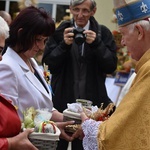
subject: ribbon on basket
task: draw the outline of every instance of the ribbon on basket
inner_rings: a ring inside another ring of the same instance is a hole
[[[37,132],[44,133],[49,133],[50,132],[55,134],[56,133],[56,129],[55,124],[53,121],[45,121],[41,122],[41,123],[39,127],[39,131]]]

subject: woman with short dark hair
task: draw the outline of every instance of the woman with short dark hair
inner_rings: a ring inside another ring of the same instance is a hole
[[[0,149],[3,150],[20,150],[20,149],[24,150],[28,149],[29,150],[36,150],[38,149],[34,147],[28,139],[28,135],[33,131],[29,129],[20,134],[19,133],[21,128],[21,122],[17,113],[16,108],[10,103],[12,102],[7,100],[1,95],[1,91],[0,93]],[[2,51],[5,43],[5,39],[8,38],[9,34],[9,28],[5,20],[1,17],[0,18],[0,62],[2,59]],[[18,134],[20,135],[16,136]],[[1,86],[0,88],[1,90]]]
[[[50,15],[42,8],[38,8],[31,6],[21,11],[17,16],[12,22],[10,26],[10,35],[7,41],[7,45],[8,47],[4,55],[3,54],[3,59],[0,63],[0,71],[1,69],[0,78],[0,90],[2,95],[7,99],[12,100],[12,104],[18,108],[17,111],[22,122],[23,120],[23,113],[27,108],[32,107],[36,109],[46,109],[53,114],[50,120],[60,122],[56,124],[61,131],[60,137],[64,138],[69,141],[72,140],[72,137],[67,135],[64,131],[65,126],[74,122],[69,122],[63,123],[63,114],[57,111],[53,106],[52,98],[50,89],[47,83],[44,78],[44,75],[33,57],[41,50],[44,49],[47,38],[52,35],[55,30],[55,24]]]

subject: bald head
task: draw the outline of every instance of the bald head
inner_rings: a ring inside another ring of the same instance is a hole
[[[2,11],[0,11],[0,15],[8,24],[9,26],[10,24],[12,20],[12,19],[9,13],[5,11],[0,10]]]

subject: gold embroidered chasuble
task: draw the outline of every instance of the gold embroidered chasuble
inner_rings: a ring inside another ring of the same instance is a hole
[[[114,113],[108,120],[102,123],[99,127],[99,131],[97,139],[98,140],[99,150],[150,150],[150,50],[148,50],[142,57],[139,61],[136,66],[135,71],[137,74],[128,93],[127,93]]]

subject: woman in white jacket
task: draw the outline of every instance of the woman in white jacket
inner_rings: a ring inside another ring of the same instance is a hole
[[[62,123],[63,119],[63,115],[55,109],[53,107],[51,92],[49,88],[39,67],[36,62],[33,58],[36,54],[39,51],[45,47],[45,43],[48,37],[53,33],[55,29],[55,25],[50,15],[45,11],[41,8],[39,9],[35,7],[31,6],[31,7],[26,8],[20,12],[18,16],[14,19],[10,26],[10,35],[7,42],[8,47],[5,54],[3,55],[3,59],[0,63],[0,68],[1,72],[0,77],[0,90],[3,96],[8,99],[11,99],[13,103],[18,109],[18,113],[21,120],[23,120],[23,111],[32,106],[37,109],[47,108],[52,114],[51,120],[53,121],[62,122],[57,124],[61,132],[61,137],[67,139],[65,140],[71,141],[72,137],[68,136],[64,131],[64,127],[69,124],[72,124],[72,122]]]

